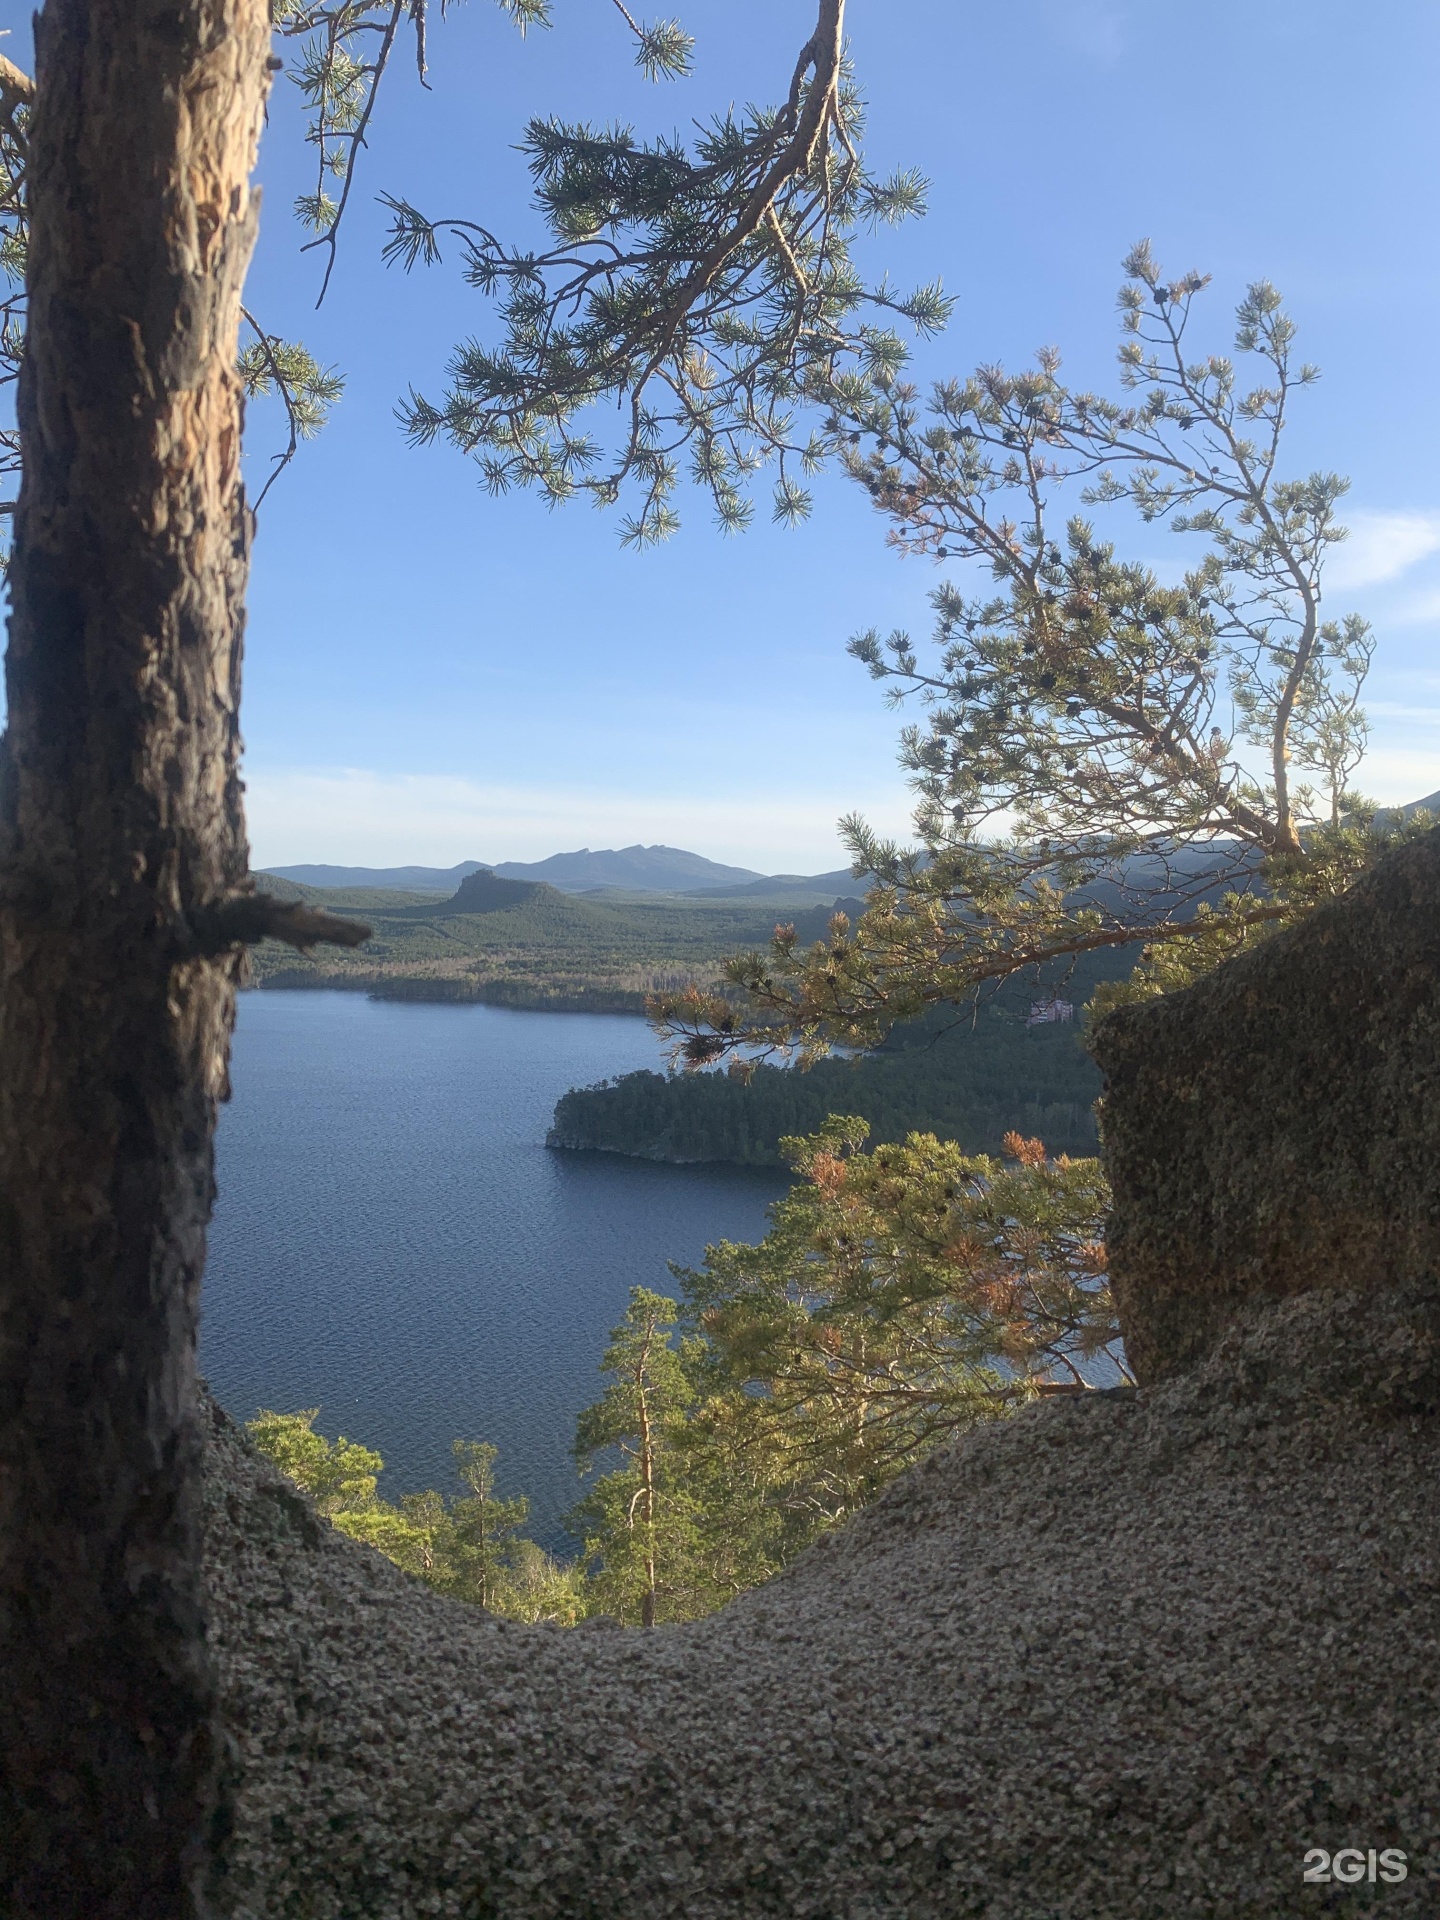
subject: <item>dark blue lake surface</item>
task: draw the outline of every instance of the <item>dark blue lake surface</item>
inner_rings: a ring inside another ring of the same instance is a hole
[[[610,1156],[550,1153],[543,1142],[555,1102],[567,1088],[659,1062],[655,1036],[637,1019],[369,1001],[359,994],[267,991],[242,994],[232,1065],[234,1097],[221,1119],[217,1147],[219,1186],[205,1292],[200,1363],[220,1401],[239,1420],[263,1406],[285,1411],[320,1405],[319,1429],[374,1445],[387,1462],[380,1489],[393,1497],[428,1485],[453,1490],[452,1438],[494,1441],[502,1490],[531,1496],[534,1535],[553,1547],[567,1543],[557,1523],[580,1487],[569,1456],[576,1412],[599,1395],[598,1357],[635,1284],[673,1293],[667,1258],[695,1264],[708,1242],[763,1235],[766,1204],[785,1189],[782,1175],[720,1168],[672,1168]]]

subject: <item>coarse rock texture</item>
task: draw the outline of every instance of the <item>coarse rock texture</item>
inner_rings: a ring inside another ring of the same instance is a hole
[[[1131,1369],[1141,1381],[1154,1381],[1194,1364],[1249,1295],[1287,1295],[1311,1288],[1378,1288],[1440,1267],[1440,828],[1376,863],[1344,896],[1183,992],[1117,1011],[1098,1026],[1091,1048],[1107,1077],[1102,1126],[1114,1207],[1107,1234],[1113,1288]]]
[[[653,1630],[524,1628],[431,1595],[369,1549],[334,1532],[214,1413],[208,1491],[211,1603],[226,1717],[238,1745],[238,1805],[218,1906],[232,1920],[399,1920],[435,1915],[502,1920],[959,1920],[1262,1920],[1343,1909],[1428,1918],[1440,1911],[1440,1313],[1434,1286],[1415,1283],[1381,1294],[1325,1292],[1251,1306],[1196,1371],[1153,1388],[1051,1398],[936,1455],[780,1578],[698,1624]],[[1403,1848],[1410,1872],[1404,1884],[1303,1885],[1306,1848]]]

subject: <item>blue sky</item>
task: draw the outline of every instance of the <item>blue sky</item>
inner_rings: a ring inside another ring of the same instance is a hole
[[[246,301],[270,329],[298,336],[349,380],[331,426],[269,495],[255,551],[244,699],[249,799],[256,864],[531,859],[565,847],[663,841],[766,870],[817,870],[841,863],[834,821],[852,807],[902,831],[909,804],[895,761],[896,719],[843,644],[872,623],[926,633],[934,566],[887,552],[882,525],[852,485],[823,480],[809,526],[722,538],[697,499],[669,547],[639,555],[619,549],[614,523],[582,505],[552,513],[526,495],[492,502],[457,454],[406,448],[391,411],[408,384],[436,391],[449,348],[488,319],[451,267],[406,277],[379,264],[382,187],[435,212],[475,216],[515,240],[539,234],[515,140],[530,113],[632,121],[641,132],[669,131],[734,100],[777,97],[813,15],[813,0],[667,0],[698,40],[693,79],[651,87],[636,72],[611,0],[555,0],[555,29],[522,40],[487,0],[472,0],[432,26],[432,93],[418,88],[408,47],[388,84],[328,301],[314,313],[319,273],[287,211],[308,177],[293,89],[280,76],[262,161],[265,216]],[[950,329],[915,360],[922,377],[1024,358],[1053,342],[1087,384],[1110,383],[1119,257],[1142,234],[1176,271],[1198,267],[1216,276],[1205,327],[1216,349],[1229,346],[1229,310],[1248,280],[1265,275],[1282,287],[1324,381],[1302,400],[1289,462],[1349,473],[1354,540],[1333,565],[1332,611],[1359,608],[1381,634],[1370,699],[1375,748],[1361,782],[1384,801],[1440,788],[1440,480],[1435,476],[1440,8],[1426,0],[1363,9],[1339,0],[850,0],[850,32],[877,165],[916,164],[932,179],[930,215],[868,248],[903,281],[939,274],[959,300]],[[1172,563],[1179,538],[1151,531],[1136,550]],[[253,412],[252,471],[277,423]]]

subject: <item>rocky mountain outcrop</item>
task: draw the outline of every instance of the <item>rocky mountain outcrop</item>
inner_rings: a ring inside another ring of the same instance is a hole
[[[492,870],[481,868],[463,878],[451,899],[443,904],[439,911],[454,914],[468,913],[481,914],[505,910],[546,894],[556,897],[555,890],[538,883],[498,877]]]
[[[1130,1362],[1139,1379],[1156,1380],[1194,1363],[1248,1297],[1330,1287],[1369,1290],[1440,1272],[1440,828],[1376,863],[1344,896],[1185,991],[1113,1013],[1098,1028],[1091,1047],[1108,1080],[1101,1128],[1115,1202],[1108,1234],[1112,1278]]]

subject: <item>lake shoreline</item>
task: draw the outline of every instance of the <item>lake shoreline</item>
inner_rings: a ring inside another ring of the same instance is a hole
[[[603,1014],[645,1018],[645,995],[620,989],[582,987],[568,990],[547,991],[540,985],[520,981],[372,974],[324,974],[298,968],[276,972],[246,984],[242,992],[290,991],[359,993],[374,1001],[410,1002],[419,1004],[467,1006],[483,1005],[523,1012]]]

